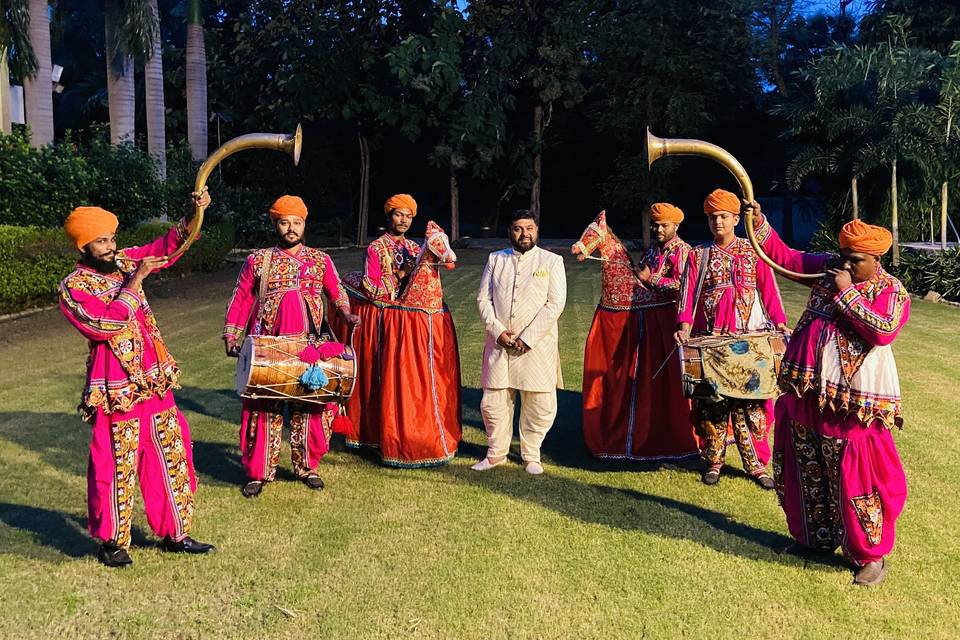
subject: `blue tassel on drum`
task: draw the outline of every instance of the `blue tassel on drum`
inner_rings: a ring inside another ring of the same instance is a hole
[[[329,380],[322,368],[318,364],[313,364],[299,378],[300,382],[313,391],[317,391],[327,385]]]

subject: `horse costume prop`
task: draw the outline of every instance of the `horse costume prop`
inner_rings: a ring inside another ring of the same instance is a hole
[[[345,434],[348,447],[369,447],[377,449],[384,465],[407,468],[442,465],[454,457],[461,437],[460,364],[456,333],[452,317],[443,300],[441,271],[455,268],[456,257],[446,233],[434,221],[428,221],[425,240],[415,266],[395,301],[387,302],[370,300],[364,293],[361,272],[350,272],[343,279],[354,312],[362,318],[353,341],[359,364],[356,385],[346,408],[350,426]],[[330,324],[342,332],[345,328],[339,318],[330,318]]]
[[[679,459],[698,455],[699,447],[690,419],[690,402],[682,395],[680,363],[674,352],[673,333],[676,321],[675,298],[689,246],[676,238],[661,250],[656,244],[646,252],[640,264],[648,266],[654,276],[648,285],[636,275],[635,264],[626,248],[607,223],[605,212],[601,212],[587,227],[571,249],[574,256],[601,260],[601,295],[585,345],[583,377],[583,427],[585,443],[593,456],[605,459],[648,461]]]

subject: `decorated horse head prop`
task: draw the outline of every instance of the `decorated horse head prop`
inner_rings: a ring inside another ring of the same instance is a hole
[[[409,277],[406,286],[396,300],[397,305],[435,311],[443,309],[443,296],[439,269],[441,265],[447,269],[455,269],[456,255],[450,244],[449,238],[440,226],[431,220],[427,224],[425,240],[415,266]]]
[[[650,294],[635,274],[633,260],[621,241],[607,224],[605,211],[601,211],[583,232],[578,242],[572,245],[571,251],[582,261],[588,258],[601,260],[601,306],[619,310],[639,307],[647,302]],[[593,252],[599,252],[599,257],[592,256]]]

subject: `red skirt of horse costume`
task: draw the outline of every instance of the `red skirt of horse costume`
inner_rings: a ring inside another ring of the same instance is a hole
[[[591,454],[599,458],[650,461],[677,459],[699,456],[699,445],[690,419],[691,403],[682,395],[680,361],[676,355],[673,334],[676,322],[675,306],[670,304],[630,310],[614,310],[598,305],[585,345],[583,381],[583,429],[586,445]]]
[[[356,448],[367,446],[378,449],[383,464],[403,468],[427,467],[445,464],[455,456],[461,436],[461,383],[458,344],[452,316],[445,306],[440,310],[427,310],[371,301],[348,286],[352,312],[360,316],[361,322],[354,335],[354,347],[358,362],[354,392],[346,405],[350,428],[344,427],[347,445]],[[330,321],[338,335],[348,335],[349,331],[339,318],[330,317]]]

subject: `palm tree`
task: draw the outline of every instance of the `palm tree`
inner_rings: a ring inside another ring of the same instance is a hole
[[[11,123],[9,87],[9,74],[12,70],[18,77],[23,78],[37,74],[38,63],[29,38],[29,3],[25,0],[9,0],[0,9],[0,131],[6,134],[11,133]],[[8,57],[11,52],[15,53],[13,59],[8,61]]]
[[[153,38],[149,53],[144,62],[145,98],[148,150],[153,158],[158,176],[162,181],[166,180],[165,106],[163,84],[163,65],[160,38]],[[157,0],[148,0],[146,8],[151,15],[154,31],[159,34],[160,27]]]
[[[105,0],[105,39],[108,101],[111,144],[133,143],[135,135],[135,85],[133,69],[133,58],[127,50],[122,39],[121,20],[121,0]]]
[[[192,159],[196,161],[204,161],[208,154],[208,134],[206,60],[201,0],[188,0],[187,15],[186,60],[186,89],[188,138]]]
[[[25,110],[27,123],[31,130],[31,144],[36,148],[53,142],[54,136],[52,93],[52,67],[50,37],[49,10],[47,0],[28,0],[29,17],[28,34],[31,48],[36,57],[37,64],[35,73],[23,76]]]

